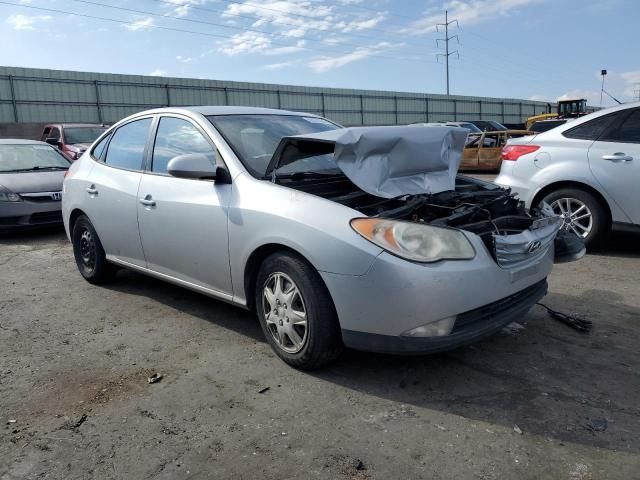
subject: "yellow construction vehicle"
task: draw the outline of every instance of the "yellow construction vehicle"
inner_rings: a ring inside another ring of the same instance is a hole
[[[563,119],[574,118],[588,114],[587,113],[587,102],[584,98],[580,99],[559,100],[557,103],[557,112],[553,113],[551,111],[551,105],[547,103],[547,113],[532,116],[527,119],[526,126],[526,130],[529,130],[533,124],[538,121],[552,119]]]

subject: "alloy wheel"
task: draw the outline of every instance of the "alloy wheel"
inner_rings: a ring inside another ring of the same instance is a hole
[[[262,304],[264,318],[268,329],[279,348],[288,353],[294,354],[302,350],[307,340],[308,333],[307,322],[307,313],[303,297],[298,287],[287,274],[280,272],[270,274],[263,287]]]
[[[587,238],[593,227],[593,218],[592,213],[585,203],[575,198],[559,198],[550,204],[555,214],[562,216],[564,221],[563,228],[564,230],[573,232],[581,238]]]

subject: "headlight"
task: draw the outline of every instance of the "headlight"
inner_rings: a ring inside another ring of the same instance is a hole
[[[474,258],[475,252],[470,242],[462,232],[454,229],[442,228],[410,222],[371,218],[359,218],[351,220],[351,227],[366,239],[395,255],[409,260],[425,263],[448,259],[453,260]]]
[[[17,202],[21,201],[21,197],[17,194],[14,193],[0,192],[0,201],[11,202]]]

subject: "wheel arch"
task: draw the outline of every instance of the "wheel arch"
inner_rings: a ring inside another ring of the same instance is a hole
[[[612,214],[611,209],[606,199],[600,191],[593,187],[585,183],[574,181],[559,181],[547,185],[538,191],[534,197],[531,206],[534,207],[538,205],[541,200],[551,192],[565,188],[572,188],[582,190],[594,196],[603,208],[607,216],[608,225],[610,226],[612,221]]]
[[[87,216],[85,212],[79,208],[74,208],[71,212],[69,216],[69,234],[71,235],[73,234],[73,230],[75,223],[80,216],[83,215]]]
[[[292,247],[279,243],[269,243],[257,247],[249,256],[245,265],[244,272],[244,289],[247,307],[251,312],[255,311],[255,285],[258,272],[261,265],[266,258],[271,255],[278,252],[289,253],[298,257],[308,264],[313,268],[317,270],[313,263],[301,253]]]

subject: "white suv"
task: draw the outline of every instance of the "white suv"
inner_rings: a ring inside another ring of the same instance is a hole
[[[511,188],[529,208],[538,206],[543,202],[549,203],[556,212],[565,218],[565,229],[570,230],[581,236],[587,245],[593,246],[601,240],[611,227],[640,230],[640,101],[601,110],[537,135],[511,139],[503,149],[501,171],[494,183]]]

